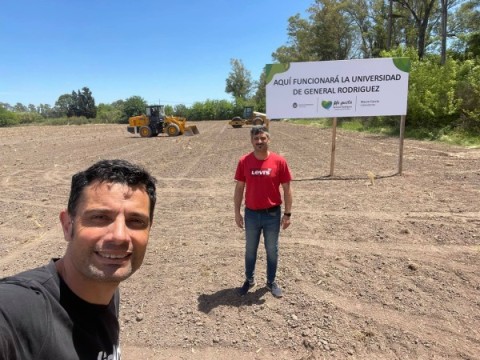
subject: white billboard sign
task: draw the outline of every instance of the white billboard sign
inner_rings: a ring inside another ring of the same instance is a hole
[[[268,118],[315,118],[396,115],[407,115],[408,78],[410,67],[410,58],[379,58],[377,59],[365,59],[338,61],[304,62],[297,62],[286,64],[267,64],[266,69],[266,110]]]

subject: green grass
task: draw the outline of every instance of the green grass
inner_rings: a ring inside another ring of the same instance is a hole
[[[472,148],[480,148],[480,133],[456,128],[430,129],[411,129],[407,126],[405,130],[405,138],[433,141]],[[349,131],[365,132],[390,136],[399,136],[399,125],[400,119],[398,116],[397,119],[391,118],[382,119],[378,118],[369,118],[337,119],[337,128]],[[333,123],[333,119],[329,118],[323,119],[306,119],[286,120],[292,123],[323,128],[330,128]]]

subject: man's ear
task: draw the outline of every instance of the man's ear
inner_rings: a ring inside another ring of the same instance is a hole
[[[73,220],[66,209],[65,209],[60,212],[59,217],[60,221],[63,231],[65,240],[68,242],[72,240],[73,234]]]

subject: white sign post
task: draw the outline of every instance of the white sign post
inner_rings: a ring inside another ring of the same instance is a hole
[[[267,64],[266,69],[266,110],[268,118],[334,118],[334,125],[337,117],[356,117],[398,115],[402,115],[401,128],[399,171],[401,173],[405,117],[407,110],[408,84],[408,78],[410,66],[410,58],[380,58],[337,61],[309,62],[301,62],[285,64]],[[332,162],[330,175],[333,175],[333,163],[335,146],[332,142]]]

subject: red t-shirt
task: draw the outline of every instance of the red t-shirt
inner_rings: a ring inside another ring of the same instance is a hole
[[[270,208],[281,204],[282,202],[279,188],[281,184],[290,182],[292,179],[292,175],[285,159],[276,153],[270,152],[269,156],[264,160],[259,160],[254,156],[253,152],[241,157],[237,167],[234,179],[246,183],[245,200],[245,206],[250,209],[256,210]]]

